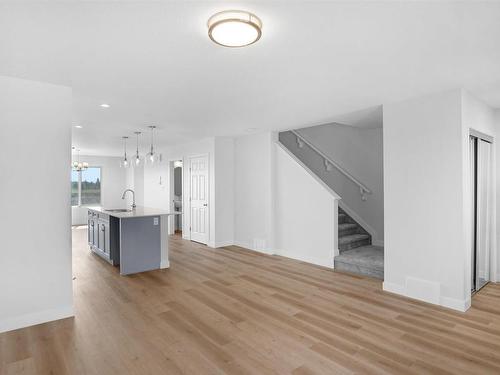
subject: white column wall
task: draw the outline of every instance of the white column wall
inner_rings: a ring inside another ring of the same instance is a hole
[[[0,169],[2,173],[0,188],[0,206],[2,210],[0,221],[2,244],[0,251],[0,332],[24,327],[73,315],[71,248],[71,212],[70,205],[71,121],[72,93],[70,88],[37,82],[0,76],[0,147],[3,155],[0,159]]]

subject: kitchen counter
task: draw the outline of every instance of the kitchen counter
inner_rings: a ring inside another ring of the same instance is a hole
[[[125,212],[107,208],[95,207],[88,209],[88,242],[92,251],[106,260],[113,265],[120,267],[120,274],[125,275],[157,269],[170,267],[168,252],[168,216],[181,215],[181,212],[171,212],[159,209],[140,207]]]
[[[116,212],[111,208],[101,208],[103,207],[90,208],[94,211],[98,212],[119,218],[147,217],[150,216],[175,215],[183,214],[180,212],[172,212],[159,209],[139,206],[134,209],[130,209],[126,212]]]

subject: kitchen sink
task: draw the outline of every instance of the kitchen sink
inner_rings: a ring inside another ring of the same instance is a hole
[[[112,212],[132,212],[132,210],[130,209],[106,209],[103,211]]]

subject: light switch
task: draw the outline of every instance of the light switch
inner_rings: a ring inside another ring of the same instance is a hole
[[[157,225],[159,225],[159,219],[160,218],[156,217],[154,219],[154,223],[155,227]]]

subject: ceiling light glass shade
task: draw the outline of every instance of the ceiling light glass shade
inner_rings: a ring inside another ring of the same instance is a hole
[[[151,140],[150,151],[146,154],[145,159],[146,164],[154,164],[160,161],[159,154],[157,154],[154,150],[154,132],[156,128],[156,126],[149,126],[151,133]]]
[[[120,166],[124,168],[128,168],[130,165],[130,163],[127,157],[127,153],[126,142],[128,138],[129,137],[125,136],[121,138],[124,140],[124,156],[122,160],[120,162]]]
[[[137,131],[133,133],[136,135],[136,153],[132,163],[134,167],[140,167],[142,163],[141,164],[141,160],[139,152],[139,135],[142,133]]]
[[[133,162],[133,166],[136,167],[140,167],[142,163],[141,160],[140,156],[138,155],[137,154],[134,158]]]
[[[208,34],[211,40],[220,45],[228,47],[240,47],[247,46],[254,43],[259,40],[262,34],[262,22],[258,17],[251,13],[245,11],[235,10],[230,10],[217,13],[210,17],[207,24],[208,28]]]
[[[147,153],[145,159],[146,163],[150,164],[154,164],[158,162],[159,162],[159,154],[155,153],[152,149],[148,154]]]

